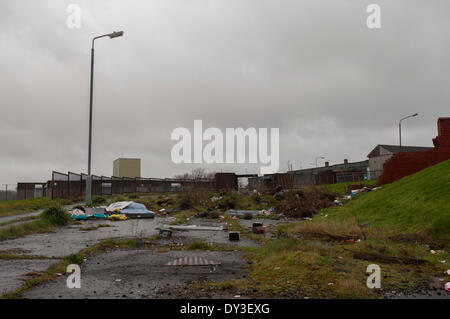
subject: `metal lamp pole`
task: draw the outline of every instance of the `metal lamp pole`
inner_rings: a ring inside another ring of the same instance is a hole
[[[399,125],[399,145],[400,151],[399,149],[400,153],[402,151],[401,134],[401,122],[406,119],[417,116],[419,114],[417,113],[410,115],[405,117],[401,119],[400,118]]]
[[[317,163],[318,159],[325,159],[325,157],[321,156],[319,156],[315,158],[315,165],[317,169],[317,165],[319,165]]]
[[[108,36],[112,39],[118,37],[123,36],[124,31],[117,31],[119,32],[114,31],[113,33],[103,35],[92,38],[91,56],[91,60],[90,83],[90,97],[89,120],[89,131],[88,154],[88,174],[86,184],[86,205],[90,205],[91,203],[92,184],[91,167],[92,138],[92,125],[93,103],[93,87],[94,65],[94,42],[96,39]]]

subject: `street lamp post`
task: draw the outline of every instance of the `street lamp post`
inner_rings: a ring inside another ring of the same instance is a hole
[[[315,158],[315,165],[317,169],[317,165],[319,165],[317,163],[318,159],[325,159],[325,157],[321,156],[319,156]]]
[[[124,31],[117,31],[119,32],[114,31],[113,33],[103,35],[92,38],[91,56],[91,60],[90,83],[90,96],[89,119],[89,131],[88,154],[88,174],[86,184],[86,205],[90,205],[91,203],[92,182],[91,169],[91,161],[92,139],[92,125],[93,103],[93,87],[94,65],[94,42],[96,39],[108,36],[112,39],[118,37],[123,36]]]
[[[414,113],[414,114],[407,116],[401,119],[400,118],[399,125],[399,150],[401,153],[402,149],[401,134],[401,122],[406,119],[417,116],[418,114],[419,113]]]

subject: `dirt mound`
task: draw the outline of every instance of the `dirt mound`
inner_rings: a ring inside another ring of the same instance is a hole
[[[306,191],[294,191],[286,194],[285,198],[279,204],[275,206],[275,210],[278,214],[282,214],[287,217],[298,218],[312,217],[314,214],[318,213],[321,209],[329,207],[334,205],[335,195],[331,193],[321,191],[315,188],[311,188],[310,190]]]

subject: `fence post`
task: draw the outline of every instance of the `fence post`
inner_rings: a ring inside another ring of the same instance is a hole
[[[53,190],[54,186],[54,173],[52,170],[52,174],[51,187],[51,200],[55,199],[54,198]],[[26,195],[25,196],[26,198]]]

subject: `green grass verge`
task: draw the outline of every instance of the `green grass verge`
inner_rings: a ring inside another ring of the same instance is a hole
[[[23,200],[16,200],[0,201],[0,217],[15,215],[31,212],[41,209],[44,209],[53,206],[58,206],[67,205],[71,203],[71,201],[64,199],[58,199],[52,200],[48,197],[42,197],[40,198],[29,199]]]
[[[450,160],[443,162],[403,178],[390,184],[383,185],[381,189],[357,196],[342,207],[333,207],[322,211],[322,215],[327,214],[329,219],[337,219],[342,220],[354,217],[358,223],[370,222],[372,225],[390,228],[400,233],[426,233],[434,238],[449,242],[450,236]]]

